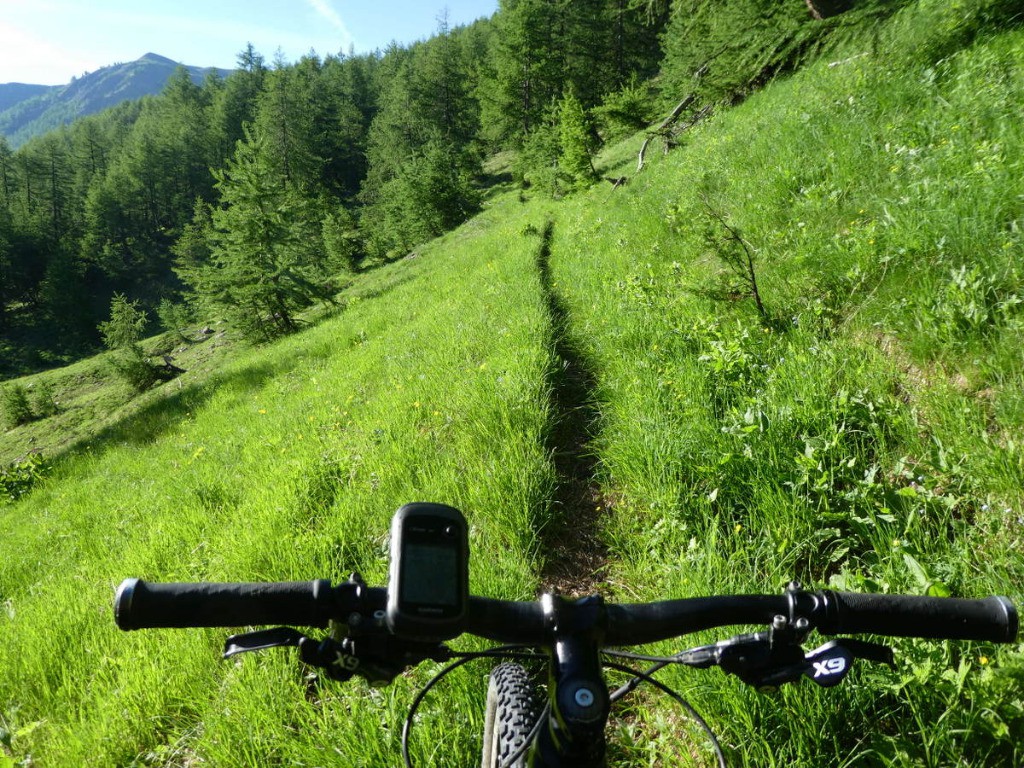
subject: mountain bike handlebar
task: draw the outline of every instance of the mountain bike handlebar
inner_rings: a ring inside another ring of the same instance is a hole
[[[769,624],[780,615],[790,623],[806,621],[806,627],[828,635],[865,633],[915,638],[1014,642],[1018,629],[1018,612],[1005,596],[974,599],[791,590],[782,595],[753,595],[696,597],[640,604],[606,604],[596,609],[606,613],[600,621],[605,645],[639,645],[721,626]],[[387,602],[387,589],[366,587],[359,579],[333,586],[328,580],[268,583],[156,583],[127,578],[119,587],[115,602],[115,620],[122,630],[153,628],[218,627],[283,624],[325,628],[331,620],[345,625],[368,616],[381,616]],[[461,632],[504,643],[542,644],[553,632],[541,601],[517,602],[471,596]]]

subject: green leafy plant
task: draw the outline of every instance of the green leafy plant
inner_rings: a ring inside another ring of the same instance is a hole
[[[697,321],[683,335],[685,342],[695,351],[708,385],[711,399],[716,416],[723,418],[729,408],[750,392],[763,380],[767,365],[755,336],[739,323],[725,324],[715,322]]]
[[[970,267],[963,265],[949,273],[949,280],[941,291],[917,320],[919,330],[928,333],[933,333],[943,342],[954,343],[980,337],[1009,320],[1019,309],[1024,300],[1018,293],[1005,291],[993,274],[984,272],[978,264]]]
[[[0,468],[0,501],[16,501],[27,493],[48,473],[49,466],[40,453],[30,453],[25,457],[4,468]]]

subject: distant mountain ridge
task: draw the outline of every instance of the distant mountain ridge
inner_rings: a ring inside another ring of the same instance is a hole
[[[67,85],[50,86],[15,83],[0,84],[0,134],[6,137],[12,148],[16,148],[32,138],[79,118],[102,111],[123,101],[159,94],[180,63],[154,53],[147,53],[136,61],[108,66],[74,79]],[[212,72],[226,78],[232,70],[186,66],[194,82],[200,83]]]

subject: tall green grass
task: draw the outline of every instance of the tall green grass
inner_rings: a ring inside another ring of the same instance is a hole
[[[930,594],[1022,596],[1021,374],[1024,128],[1018,114],[1024,91],[1024,36],[1017,32],[985,39],[941,60],[883,47],[868,56],[857,50],[806,69],[691,133],[686,146],[609,196],[605,189],[567,205],[555,227],[551,266],[574,323],[576,342],[600,373],[603,434],[599,440],[606,495],[618,501],[605,527],[620,596],[636,599],[779,589],[792,577],[817,587]],[[713,673],[672,676],[723,736],[732,763],[748,765],[1013,765],[1021,761],[1024,658],[1018,649],[898,642],[899,673],[864,668],[840,691],[793,689],[768,698]],[[676,758],[668,758],[679,731],[651,738],[651,726],[665,719],[644,700],[626,721],[621,749],[638,763],[703,764],[700,733]],[[742,234],[753,254],[769,317],[764,319],[703,234],[719,226],[710,209]]]
[[[412,687],[404,678],[382,693],[360,684],[326,685],[311,695],[294,656],[267,654],[228,664],[218,659],[225,631],[118,632],[111,621],[111,590],[126,575],[165,580],[343,579],[354,569],[378,585],[386,581],[386,534],[393,509],[412,499],[439,500],[461,507],[471,521],[473,591],[518,599],[534,594],[540,560],[536,532],[545,524],[552,472],[543,448],[547,406],[548,321],[534,271],[535,243],[503,223],[498,210],[380,274],[380,294],[351,302],[343,316],[234,362],[206,389],[140,414],[132,424],[57,470],[60,475],[19,504],[0,510],[4,557],[0,560],[3,612],[0,616],[0,713],[13,757],[36,765],[295,764],[394,765],[402,714],[410,702]],[[485,672],[449,685],[444,705],[425,715],[418,742],[422,761],[432,749],[469,753],[481,724],[477,699]]]

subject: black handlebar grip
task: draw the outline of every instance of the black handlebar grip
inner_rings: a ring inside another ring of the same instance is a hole
[[[825,609],[830,619],[818,626],[820,630],[829,634],[848,633],[867,633],[883,635],[935,639],[980,640],[1007,643],[1015,641],[1018,629],[1018,616],[1014,605],[1005,597],[990,597],[982,599],[947,598],[897,595],[845,593],[826,593],[826,603],[833,602]]]
[[[150,583],[132,577],[121,584],[115,598],[115,622],[121,630],[152,628],[216,627],[276,624],[325,627],[330,619],[333,602],[331,585],[329,580],[268,583]]]

